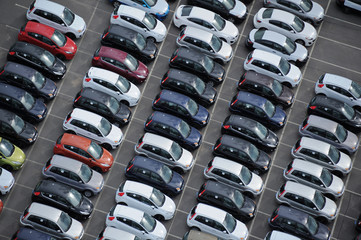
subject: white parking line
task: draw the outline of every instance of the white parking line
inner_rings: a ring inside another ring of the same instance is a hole
[[[298,102],[302,103],[306,105],[310,104],[309,103],[296,99],[294,100],[297,102]]]
[[[16,3],[15,6],[28,10],[26,9],[30,8]]]
[[[361,27],[361,25],[359,24],[354,23],[340,19],[329,15],[324,15],[328,17],[336,20],[339,21],[352,25],[359,27]]]
[[[6,25],[4,26],[10,29],[18,32],[19,30],[19,29],[9,25]]]
[[[293,146],[283,142],[280,142],[279,144],[292,148]]]

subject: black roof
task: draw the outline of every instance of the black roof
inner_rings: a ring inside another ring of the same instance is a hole
[[[187,108],[187,104],[190,99],[191,98],[187,96],[180,93],[169,90],[162,90],[159,95],[159,97],[163,100],[175,103],[184,107]]]
[[[151,114],[151,118],[153,121],[160,122],[167,125],[171,126],[175,128],[179,128],[178,127],[183,120],[182,119],[177,117],[170,114],[165,113],[157,111],[154,111],[152,115]]]
[[[235,191],[238,191],[234,188],[229,186],[222,183],[210,180],[209,180],[204,184],[205,186],[205,192],[209,192],[208,191],[213,193],[216,195],[220,195],[225,196],[229,198],[234,200],[234,195]]]
[[[111,96],[103,92],[86,87],[87,88],[83,88],[80,92],[80,96],[105,104],[106,104],[110,101],[111,97]]]
[[[9,61],[4,66],[5,73],[6,72],[10,72],[21,76],[26,78],[31,79],[35,74],[37,72],[40,74],[38,71],[28,66],[13,62]]]
[[[308,218],[309,215],[306,213],[302,211],[298,210],[294,208],[289,207],[282,205],[280,205],[278,209],[278,217],[281,217],[296,221],[297,222],[301,223],[304,225],[306,225]]]
[[[158,161],[154,160],[153,159],[137,155],[137,157],[136,155],[132,161],[132,164],[136,167],[141,167],[139,168],[150,170],[150,171],[159,173],[164,164]]]
[[[267,86],[270,88],[272,87],[272,83],[275,81],[272,77],[262,74],[258,73],[254,71],[246,71],[243,76],[245,76],[246,81],[249,81],[257,83],[261,85]]]
[[[13,120],[15,118],[16,114],[10,111],[0,108],[0,121],[9,122]]]
[[[109,27],[109,28],[108,32],[113,34],[118,35],[124,38],[133,40],[137,35],[139,33],[131,29],[121,26],[117,24],[111,24]]]
[[[4,95],[12,97],[18,99],[22,98],[25,94],[26,91],[20,88],[13,86],[12,85],[0,82],[0,94],[4,94]]]
[[[183,47],[181,47],[176,50],[177,52],[177,54],[176,55],[183,58],[193,61],[203,63],[206,56],[202,53],[198,51],[190,49]]]
[[[167,77],[179,81],[187,83],[193,86],[194,86],[195,82],[195,79],[199,78],[199,77],[191,73],[181,70],[173,68],[172,69],[171,67],[167,73]]]
[[[258,121],[242,116],[233,114],[231,115],[225,119],[224,124],[227,125],[227,124],[231,125],[248,129],[253,130],[257,129],[256,128],[260,123],[256,122]]]
[[[62,196],[66,195],[72,189],[70,186],[63,184],[62,183],[48,180],[43,180],[39,182],[34,189],[34,191],[44,192],[52,194],[54,194]]]
[[[343,107],[346,104],[343,102],[339,101],[335,99],[329,98],[323,95],[317,95],[311,100],[309,105],[312,105],[323,106],[335,109],[336,108],[338,109]]]
[[[259,95],[244,91],[239,91],[237,95],[237,99],[241,102],[253,105],[253,106],[257,106],[263,109],[264,109],[264,104],[265,106],[266,101],[269,101],[265,98],[260,96]]]
[[[222,145],[224,145],[237,149],[241,150],[247,153],[249,153],[249,149],[251,145],[254,145],[248,141],[241,138],[235,137],[230,135],[224,134],[223,136],[222,134],[221,141]]]
[[[27,54],[35,56],[41,56],[46,50],[42,48],[35,45],[23,42],[18,41],[13,45],[12,45],[8,52],[13,51],[27,53]]]

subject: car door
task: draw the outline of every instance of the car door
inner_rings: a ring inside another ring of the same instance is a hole
[[[110,89],[108,84],[107,81],[101,80],[103,79],[93,78],[93,80],[95,84],[94,88],[98,90],[106,93],[112,96],[116,96],[116,95],[112,89]]]
[[[116,217],[117,221],[117,225],[119,225],[119,229],[120,229],[124,230],[128,232],[139,236],[140,235],[140,231],[137,229],[133,227],[133,221],[128,219],[124,217]]]
[[[27,221],[31,222],[33,226],[37,229],[46,233],[50,233],[54,234],[54,232],[50,229],[48,228],[47,224],[47,220],[41,217],[34,215],[30,215],[27,220]],[[56,234],[56,231],[55,233],[58,237],[59,235]]]
[[[162,178],[158,175],[159,174],[155,172],[151,172],[150,177],[151,182],[153,182],[153,183],[156,187],[157,188],[161,190],[166,190],[167,188],[166,184],[165,183]]]

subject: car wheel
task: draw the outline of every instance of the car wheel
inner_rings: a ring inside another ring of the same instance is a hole
[[[269,30],[267,28],[263,27],[261,27],[260,30]]]
[[[8,171],[13,171],[13,167],[9,165],[5,164],[7,165],[0,166],[3,168]]]
[[[180,27],[181,31],[186,28],[186,25],[181,25]]]
[[[227,63],[225,62],[221,59],[217,58],[215,59],[214,60],[214,61],[222,65],[225,65]]]
[[[57,181],[53,178],[49,177],[45,179],[52,182],[53,182]]]
[[[361,112],[361,106],[356,106],[353,108],[357,111]]]
[[[120,7],[120,2],[116,1],[114,1],[113,4],[114,8],[118,7],[119,5]]]
[[[66,33],[65,35],[72,39],[75,39],[76,38],[74,34],[72,33]]]
[[[305,22],[310,23],[308,24],[314,25],[314,22],[310,19],[306,19]]]
[[[199,231],[200,232],[201,231],[200,228],[196,227],[191,227],[191,230]]]
[[[29,20],[36,23],[39,23],[39,21],[35,20]]]
[[[243,193],[244,195],[250,198],[254,198],[254,195],[250,192],[247,191]]]
[[[101,145],[105,148],[105,149],[109,151],[112,150],[112,149],[111,145],[110,145],[106,143]]]
[[[325,197],[329,198],[334,201],[336,200],[336,198],[333,194],[327,193],[325,193],[324,196],[327,196]]]
[[[95,171],[100,172],[98,173],[103,173],[102,169],[99,167],[93,167],[92,169]]]
[[[177,167],[173,169],[175,170],[174,171],[182,175],[183,173],[184,175],[184,170],[182,168]]]
[[[128,108],[130,106],[129,102],[124,100],[122,100],[119,102],[127,106]]]
[[[345,6],[343,6],[342,9],[343,12],[347,14],[351,12],[351,9]]]
[[[70,130],[69,130],[65,132],[71,134],[76,135],[76,133],[74,131]]]
[[[289,88],[293,88],[291,84],[288,82],[282,82],[282,84]]]
[[[163,221],[166,219],[161,215],[156,215],[153,217],[159,221]]]
[[[328,219],[324,217],[316,217],[316,219],[320,222],[324,224],[327,224],[328,223]]]
[[[127,204],[123,202],[122,202],[117,203],[124,206],[129,206]]]
[[[146,39],[149,39],[155,43],[157,42],[155,38],[153,37],[149,37]]]
[[[229,21],[233,23],[237,22],[236,21],[234,17],[228,17],[228,21]]]
[[[298,38],[295,42],[300,44],[304,46],[305,46],[305,42],[303,40],[299,39]]]
[[[335,170],[337,171],[331,172],[338,177],[343,178],[343,173],[342,172]]]
[[[87,190],[86,189],[83,193],[85,197],[86,196],[88,198],[92,196],[93,194],[91,191]]]
[[[60,54],[56,55],[56,58],[57,56],[60,60],[65,61],[66,59],[66,57],[64,55]]]

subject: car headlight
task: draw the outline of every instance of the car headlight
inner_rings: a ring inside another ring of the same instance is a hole
[[[305,37],[305,39],[309,40],[313,40],[313,38],[311,37]]]
[[[154,54],[152,54],[148,55],[152,58],[154,57]]]
[[[67,54],[73,54],[73,52],[67,51],[64,52]]]
[[[291,100],[288,100],[287,103],[290,104],[291,104]]]
[[[101,163],[102,166],[106,167],[110,167],[110,165],[108,164]]]
[[[31,138],[26,139],[30,142],[34,140]]]
[[[4,186],[4,190],[5,189],[9,188],[9,186]]]
[[[114,141],[114,143],[118,143],[120,141],[115,140],[117,141]]]
[[[249,213],[248,215],[251,217],[253,217],[254,213]]]
[[[145,78],[145,76],[141,75],[137,75],[139,74],[135,75],[140,78]]]
[[[48,96],[52,97],[53,95],[53,93],[49,93]]]
[[[41,116],[40,114],[36,116],[40,119],[42,118],[42,115]]]
[[[194,145],[197,146],[199,145],[198,142],[195,142]]]
[[[282,127],[284,124],[284,122],[279,122],[279,123]]]
[[[210,97],[209,101],[212,102],[215,100],[211,98]]]
[[[178,187],[175,189],[179,192],[181,189]]]
[[[268,166],[266,166],[262,167],[266,170],[268,169]]]
[[[294,79],[294,82],[298,82],[298,79]]]
[[[22,162],[16,161],[12,161],[13,164],[20,165],[22,164]]]
[[[83,30],[78,30],[78,33],[81,33],[82,31]]]
[[[79,212],[84,215],[89,215],[91,213],[87,212],[81,211]]]

